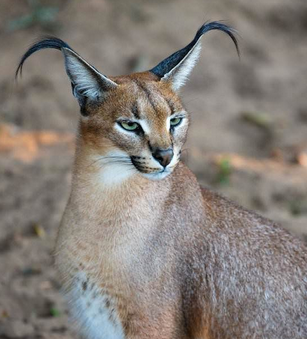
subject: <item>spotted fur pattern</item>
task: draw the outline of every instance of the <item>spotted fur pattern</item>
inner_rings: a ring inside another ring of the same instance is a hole
[[[81,270],[74,277],[71,291],[66,296],[71,308],[71,314],[84,336],[94,339],[124,339],[124,332],[117,313],[116,300],[110,296],[101,288],[94,283],[93,284]]]

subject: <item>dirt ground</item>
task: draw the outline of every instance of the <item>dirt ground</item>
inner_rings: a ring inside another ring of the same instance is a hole
[[[203,184],[209,186],[243,205],[275,220],[295,234],[307,240],[307,0],[261,0],[255,1],[233,0],[142,0],[89,0],[41,1],[42,6],[56,6],[58,12],[50,24],[41,12],[17,30],[22,17],[34,11],[29,2],[17,0],[2,0],[0,4],[0,36],[1,42],[0,65],[0,213],[0,338],[57,339],[77,338],[60,294],[52,257],[56,233],[69,194],[71,172],[74,150],[74,135],[78,119],[78,105],[71,94],[70,85],[64,71],[62,56],[58,51],[43,51],[31,57],[25,66],[22,80],[16,85],[12,79],[19,58],[32,41],[43,34],[54,34],[65,40],[85,58],[105,74],[117,75],[151,68],[164,58],[190,41],[198,27],[206,20],[224,20],[235,27],[240,34],[241,60],[237,57],[230,39],[219,32],[212,32],[203,38],[203,49],[199,63],[182,93],[184,103],[192,115],[192,124],[184,158]]]

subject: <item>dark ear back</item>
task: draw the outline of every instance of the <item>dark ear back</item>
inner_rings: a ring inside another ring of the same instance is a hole
[[[235,45],[237,51],[239,55],[238,43],[235,35],[236,31],[231,27],[224,24],[220,22],[211,22],[209,23],[205,23],[197,32],[193,40],[185,47],[169,56],[149,71],[160,77],[159,78],[164,81],[171,81],[174,90],[178,90],[185,82],[188,76],[191,72],[197,61],[201,48],[200,43],[200,39],[202,35],[211,30],[218,30],[222,31],[227,34],[231,38]]]
[[[118,87],[117,84],[102,74],[94,67],[88,63],[66,43],[60,39],[53,37],[49,37],[36,43],[29,48],[27,52],[23,55],[16,71],[16,77],[22,73],[23,64],[27,58],[37,51],[42,49],[51,48],[61,50],[64,56],[66,72],[70,79],[74,96],[77,98],[79,103],[82,108],[87,101],[97,102],[103,98],[108,90]]]

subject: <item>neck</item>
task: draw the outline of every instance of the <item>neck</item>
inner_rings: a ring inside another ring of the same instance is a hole
[[[94,151],[84,145],[78,145],[77,149],[73,175],[72,190],[70,202],[78,205],[82,207],[82,215],[87,218],[84,214],[87,210],[90,215],[96,214],[108,219],[116,216],[121,217],[126,214],[134,214],[134,210],[140,212],[138,207],[143,205],[161,204],[165,199],[170,183],[168,179],[161,181],[153,181],[144,177],[133,168],[125,166],[125,164],[107,163],[102,160],[109,152],[99,155]]]
[[[143,247],[146,239],[157,226],[162,217],[165,210],[165,204],[171,188],[171,180],[167,178],[161,181],[151,181],[137,172],[116,184],[110,185],[102,180],[105,169],[105,164],[93,160],[97,154],[87,147],[77,147],[73,176],[71,196],[64,214],[57,240],[56,253],[63,252],[73,262],[82,260],[88,262],[90,271],[96,272],[97,268],[101,268],[102,259],[105,264],[115,258],[134,258],[131,254],[132,248],[138,254],[137,247]],[[65,277],[67,273],[64,271],[60,273]],[[66,239],[71,239],[68,244]],[[61,266],[66,267],[65,263]]]

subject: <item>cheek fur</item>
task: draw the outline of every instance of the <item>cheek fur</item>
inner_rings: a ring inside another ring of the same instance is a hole
[[[111,134],[110,137],[115,146],[131,155],[137,155],[143,151],[146,146],[146,141],[143,135],[137,134],[136,133],[123,130],[120,126],[115,125],[114,128],[114,133]]]
[[[188,121],[187,121],[181,126],[177,126],[179,127],[175,128],[173,133],[172,134],[172,139],[174,147],[176,146],[179,148],[181,148],[186,141],[188,126]]]

